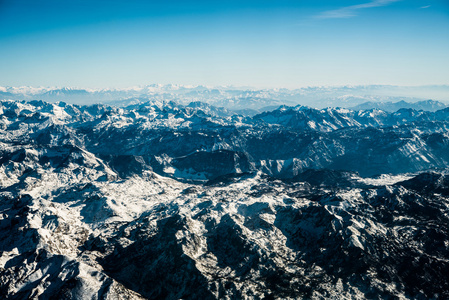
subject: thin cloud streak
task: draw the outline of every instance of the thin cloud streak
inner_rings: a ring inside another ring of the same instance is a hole
[[[339,9],[326,11],[316,17],[322,19],[343,18],[348,18],[357,16],[359,10],[370,8],[386,6],[401,0],[375,0],[370,2],[362,4],[355,5],[344,7]]]

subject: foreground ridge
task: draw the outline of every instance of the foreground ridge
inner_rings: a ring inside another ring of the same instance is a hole
[[[36,297],[123,298],[237,298],[246,297],[259,298],[363,298],[407,297],[446,298],[449,290],[448,273],[448,208],[449,180],[445,174],[427,173],[390,185],[399,178],[390,178],[390,184],[373,186],[365,179],[353,179],[353,188],[330,191],[326,186],[304,182],[282,182],[261,174],[247,175],[213,185],[193,185],[147,173],[145,178],[133,177],[123,181],[106,181],[69,177],[77,172],[67,170],[55,173],[49,170],[34,177],[29,176],[20,191],[3,191],[1,204],[2,216],[1,226],[0,293],[5,299],[19,299]]]

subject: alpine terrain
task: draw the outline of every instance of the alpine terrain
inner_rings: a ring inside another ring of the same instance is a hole
[[[449,299],[449,108],[436,102],[381,104],[370,102],[351,108],[314,108],[293,104],[260,109],[274,102],[265,102],[249,111],[235,111],[203,102],[182,103],[158,98],[151,101],[126,101],[117,106],[100,104],[87,106],[56,102],[13,100],[0,100],[0,299],[15,299]],[[208,89],[197,93],[209,98]]]

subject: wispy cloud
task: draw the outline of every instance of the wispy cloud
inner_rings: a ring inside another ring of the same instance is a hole
[[[367,3],[355,5],[348,6],[344,7],[334,10],[325,11],[318,15],[317,18],[325,19],[338,18],[348,18],[357,16],[359,11],[365,9],[385,6],[389,5],[395,2],[402,1],[400,0],[374,0]]]
[[[422,9],[426,9],[431,7],[431,5],[428,5],[420,7]]]

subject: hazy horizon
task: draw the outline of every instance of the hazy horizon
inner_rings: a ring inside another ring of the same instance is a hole
[[[294,89],[259,89],[252,87],[220,86],[161,84],[150,84],[139,86],[120,88],[92,89],[80,87],[32,87],[28,86],[14,87],[0,87],[0,99],[7,100],[42,100],[52,102],[61,101],[76,104],[84,104],[107,103],[113,105],[125,105],[136,102],[157,101],[161,100],[174,101],[180,104],[186,105],[192,102],[201,102],[220,107],[226,107],[230,109],[240,109],[254,107],[262,108],[283,105],[291,106],[302,105],[318,108],[331,107],[346,107],[350,108],[366,102],[390,102],[394,103],[404,101],[410,103],[429,100],[441,101],[449,105],[449,85],[411,86],[378,85],[348,86],[319,86]]]

